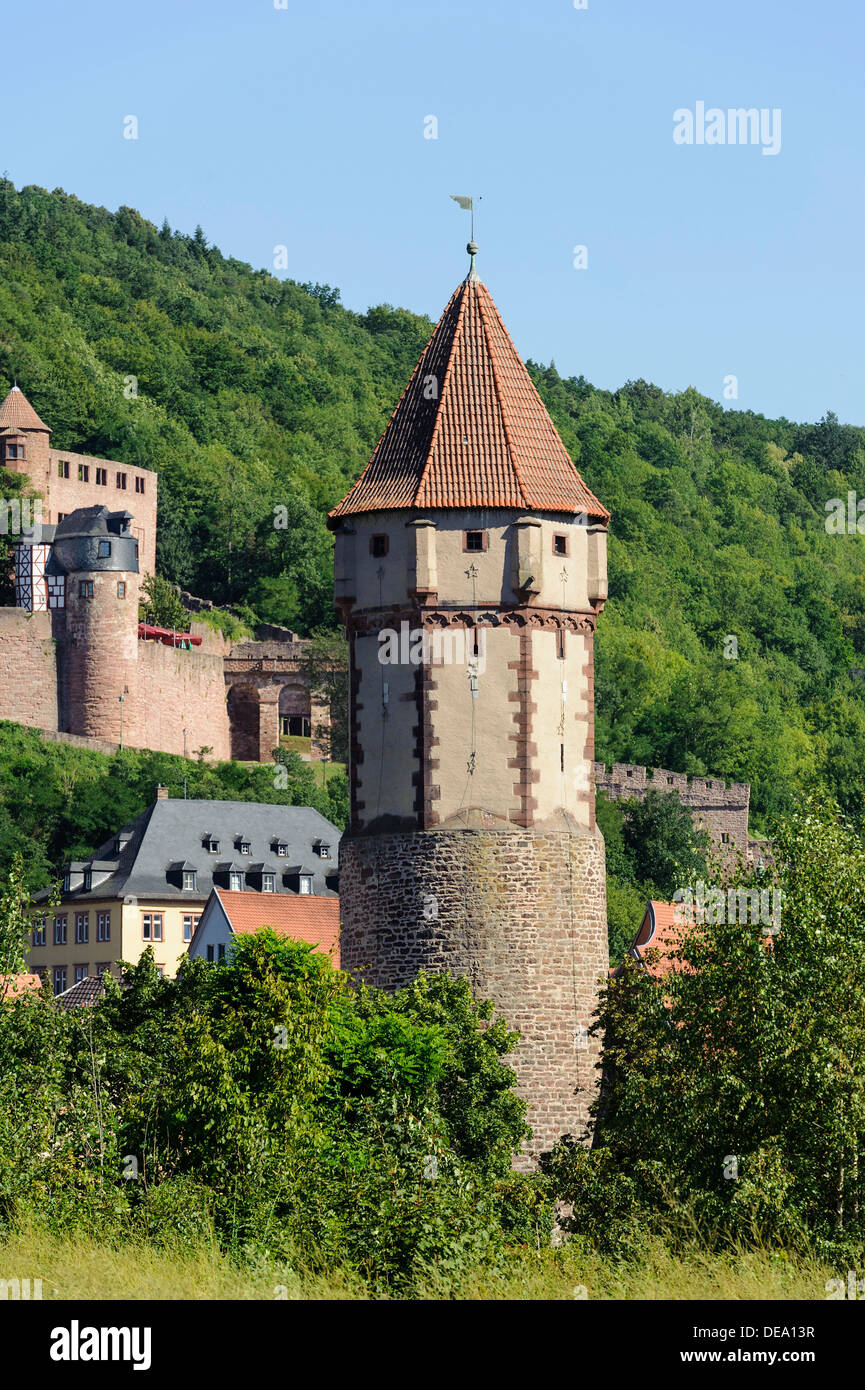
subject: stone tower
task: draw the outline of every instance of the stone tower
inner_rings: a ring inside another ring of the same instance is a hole
[[[138,640],[138,544],[131,530],[132,515],[126,511],[109,513],[106,507],[81,508],[56,526],[50,568],[64,576],[64,607],[54,613],[55,626],[61,639],[60,681],[63,725],[69,732],[120,742],[132,742],[131,717],[137,706]]]
[[[582,482],[475,268],[475,245],[469,244],[473,267],[448,304],[362,477],[329,517],[336,534],[336,601],[345,621],[351,657],[351,823],[341,851],[342,963],[357,976],[386,988],[401,986],[422,970],[464,975],[523,1036],[513,1059],[535,1137],[523,1161],[583,1128],[597,1083],[597,1044],[587,1038],[599,982],[608,969],[603,839],[595,826],[593,772],[593,636],[606,595],[606,510]]]

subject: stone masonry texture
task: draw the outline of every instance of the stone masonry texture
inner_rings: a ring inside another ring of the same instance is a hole
[[[598,1083],[598,1042],[586,1035],[596,1005],[598,985],[608,972],[604,843],[599,833],[563,830],[558,819],[554,828],[434,829],[406,833],[346,836],[340,854],[342,920],[341,951],[343,968],[372,985],[393,989],[407,984],[421,971],[468,977],[475,997],[492,999],[499,1015],[522,1037],[512,1058],[520,1093],[529,1103],[528,1121],[535,1133],[516,1165],[525,1169],[564,1134],[582,1137]]]
[[[594,767],[595,790],[603,791],[610,800],[645,799],[648,791],[653,790],[663,793],[677,792],[682,806],[690,810],[696,826],[705,828],[715,846],[725,853],[734,854],[738,852],[747,860],[750,846],[748,827],[750,787],[748,783],[729,783],[718,777],[691,777],[667,770],[628,764],[614,764],[608,769],[603,763],[595,762]]]

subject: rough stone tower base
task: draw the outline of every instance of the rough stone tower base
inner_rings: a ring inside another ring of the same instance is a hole
[[[520,1092],[531,1102],[527,1118],[535,1134],[516,1166],[526,1168],[564,1133],[581,1136],[598,1084],[598,1044],[584,1033],[592,1021],[600,979],[608,973],[604,843],[600,833],[587,831],[567,816],[523,830],[477,812],[473,819],[490,822],[472,827],[470,814],[430,830],[345,836],[340,846],[342,916],[341,959],[343,968],[370,984],[392,989],[407,984],[421,971],[467,976],[476,998],[491,998],[508,1025],[523,1035],[513,1058]]]

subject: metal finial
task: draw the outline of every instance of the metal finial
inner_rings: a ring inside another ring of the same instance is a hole
[[[474,195],[450,195],[452,200],[456,201],[461,208],[470,212],[471,216],[471,239],[466,248],[471,258],[468,280],[478,280],[475,266],[475,258],[478,248],[474,240],[474,207],[475,199]],[[480,195],[476,201],[481,201]]]

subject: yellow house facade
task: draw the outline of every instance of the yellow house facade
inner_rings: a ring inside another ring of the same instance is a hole
[[[188,949],[211,891],[217,887],[241,896],[302,895],[337,898],[340,830],[313,808],[248,802],[189,800],[169,797],[165,788],[159,788],[154,804],[100,846],[90,859],[67,864],[59,905],[53,905],[50,889],[35,894],[30,904],[33,923],[27,969],[49,980],[55,997],[90,977],[109,971],[119,978],[119,962],[135,963],[149,947],[162,975],[174,977]]]

